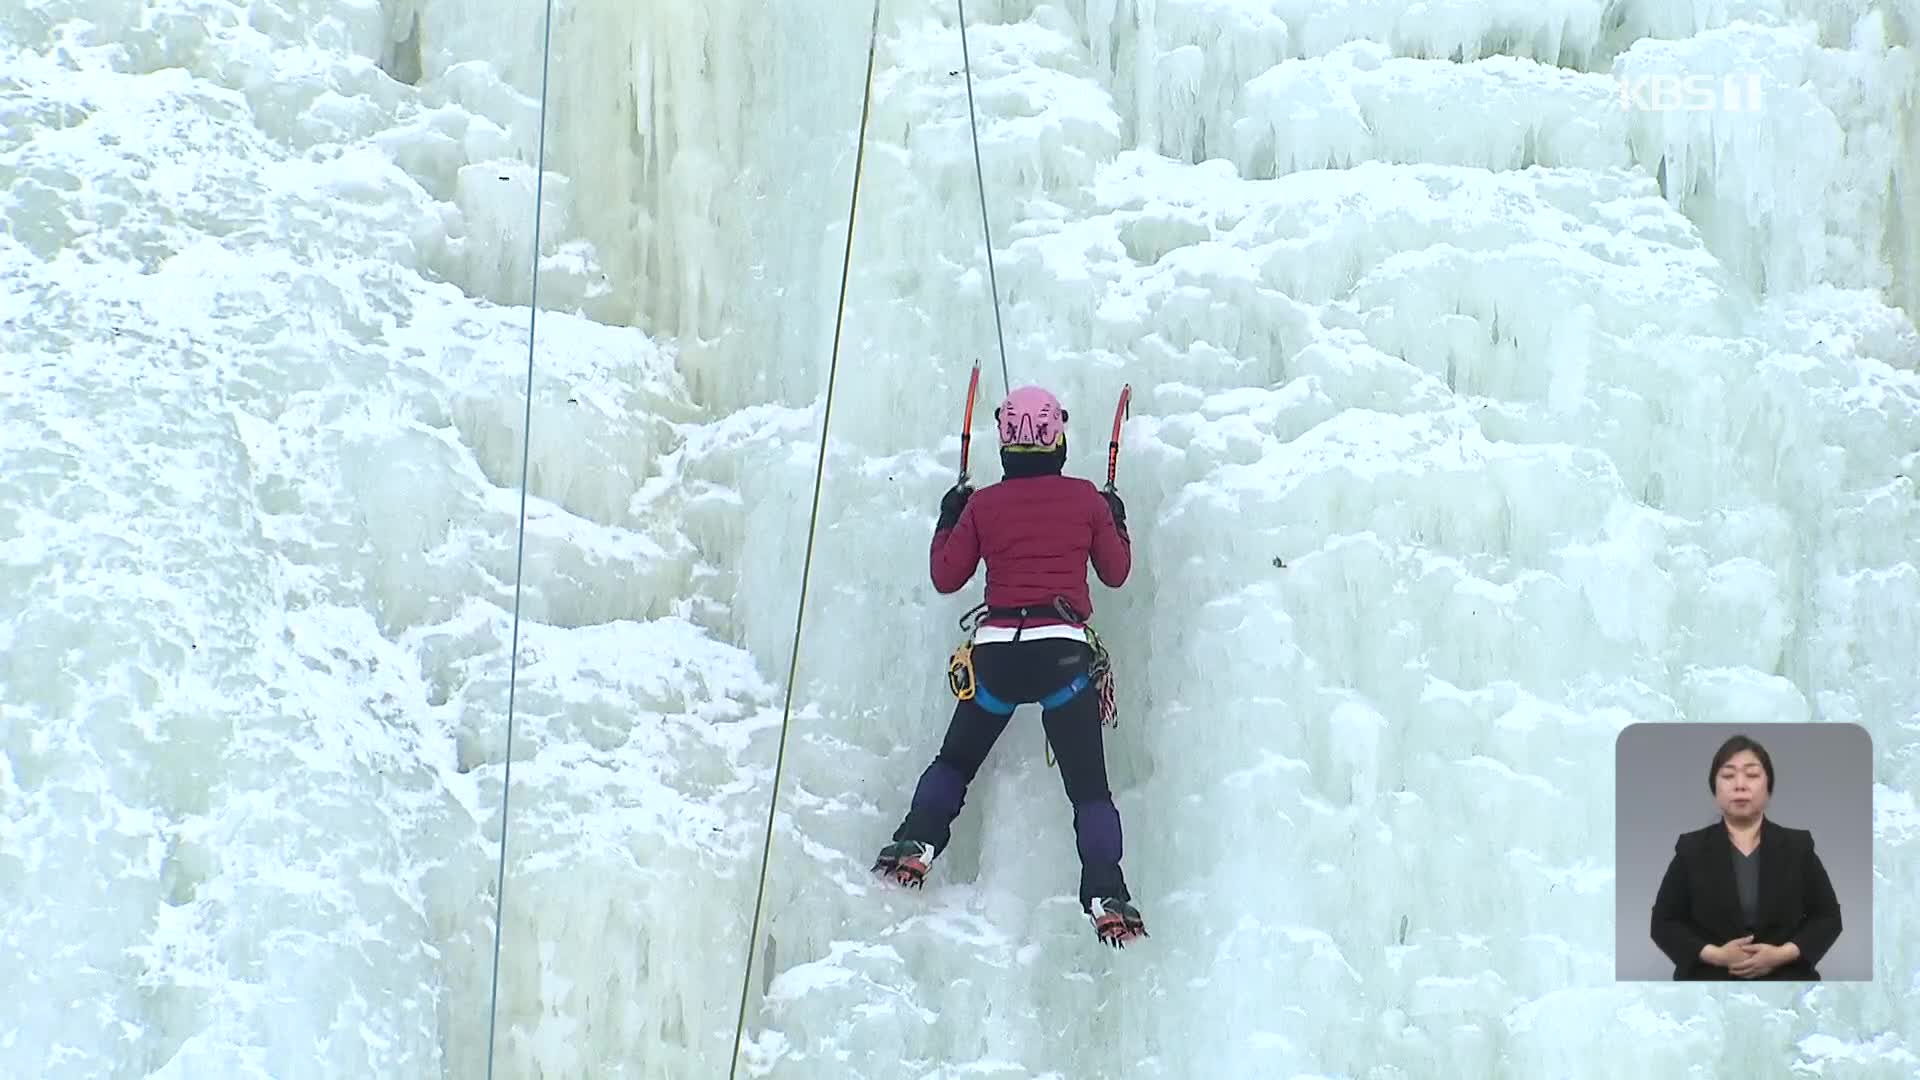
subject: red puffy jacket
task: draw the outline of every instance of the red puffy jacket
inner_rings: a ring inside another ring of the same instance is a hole
[[[982,558],[986,563],[985,602],[991,607],[1052,606],[1056,597],[1063,597],[1084,620],[1093,614],[1086,571],[1090,563],[1104,585],[1115,589],[1125,582],[1131,567],[1130,539],[1118,527],[1105,498],[1091,481],[1056,473],[1004,479],[974,492],[953,528],[935,532],[929,549],[932,585],[942,594],[954,593],[967,584]],[[1026,625],[1042,625],[1065,621],[1052,614],[1044,617],[1028,616]],[[1017,625],[1017,617],[986,619],[987,625]]]

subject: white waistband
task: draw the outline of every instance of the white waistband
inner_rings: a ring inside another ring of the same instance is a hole
[[[981,625],[974,632],[972,639],[974,643],[993,643],[1014,641],[1017,632],[1020,641],[1043,639],[1062,639],[1087,641],[1085,630],[1078,627],[1066,624],[1049,624],[1022,628]]]

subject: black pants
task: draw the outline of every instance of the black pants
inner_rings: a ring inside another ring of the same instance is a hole
[[[1043,712],[1042,723],[1071,806],[1081,868],[1080,899],[1084,910],[1095,897],[1131,900],[1121,871],[1122,845],[1121,822],[1108,785],[1096,686],[1090,684],[1071,700]],[[951,825],[964,803],[966,791],[1011,717],[990,712],[971,700],[957,702],[942,748],[918,781],[910,810],[892,838],[930,843],[939,853],[950,842]],[[1091,646],[1078,640],[1044,638],[1018,642],[993,642],[976,645],[972,653],[977,684],[1011,705],[1036,702],[1088,672],[1094,656]]]

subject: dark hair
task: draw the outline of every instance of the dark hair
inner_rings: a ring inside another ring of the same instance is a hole
[[[1767,780],[1767,792],[1772,795],[1774,788],[1774,769],[1769,753],[1758,743],[1744,734],[1732,736],[1722,744],[1713,757],[1708,776],[1710,792],[1717,792],[1717,773],[1732,756],[1743,751],[1752,751],[1759,761]]]
[[[1062,473],[1066,458],[1066,447],[1064,443],[1052,450],[1043,452],[1002,450],[1000,455],[1004,476],[1009,479]]]

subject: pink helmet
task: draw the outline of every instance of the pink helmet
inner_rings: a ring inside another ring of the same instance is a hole
[[[1027,386],[1013,390],[995,411],[1001,448],[1019,451],[1052,451],[1065,445],[1067,412],[1050,392],[1038,386]]]

